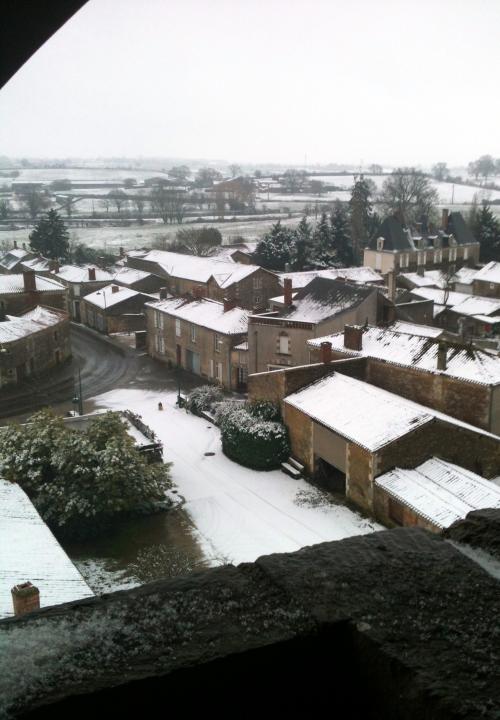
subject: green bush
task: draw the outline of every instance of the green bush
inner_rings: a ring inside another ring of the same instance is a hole
[[[221,413],[221,421],[220,425],[223,451],[228,457],[242,465],[259,470],[270,470],[278,467],[290,455],[290,447],[287,428],[282,423],[257,419],[250,413],[248,407],[242,406],[233,410],[228,408]]]
[[[257,419],[275,422],[281,422],[282,419],[279,405],[273,403],[268,401],[256,401],[248,405],[248,411]]]
[[[218,386],[212,385],[205,385],[192,390],[187,401],[187,409],[194,414],[199,415],[204,411],[210,411],[216,402],[220,402],[223,398],[222,392]]]

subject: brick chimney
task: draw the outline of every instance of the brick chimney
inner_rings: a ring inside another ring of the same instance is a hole
[[[120,289],[119,286],[115,285],[112,285],[111,288],[112,294],[118,293]]]
[[[96,272],[95,268],[90,268],[89,266],[88,271],[88,280],[91,281],[95,281],[96,279]]]
[[[125,257],[125,254],[123,246],[120,246],[119,249],[119,257],[121,258]]]
[[[424,277],[425,266],[423,265],[418,265],[417,268],[417,275],[421,276],[419,277]]]
[[[16,249],[18,248],[17,242],[15,239],[13,242],[13,248]]]
[[[160,300],[163,300],[167,299],[167,288],[165,287],[163,287],[159,289],[159,296]]]
[[[23,251],[24,249],[26,252],[26,244],[24,241],[22,244]]]
[[[344,348],[349,350],[360,351],[362,350],[362,344],[363,328],[359,326],[344,325]]]
[[[33,585],[30,581],[16,585],[11,590],[12,599],[13,603],[14,615],[17,616],[37,610],[40,608],[40,596],[39,589]]]
[[[390,270],[387,275],[388,299],[392,302],[394,302],[396,297],[396,275],[394,270]]]
[[[447,346],[445,342],[440,341],[438,345],[437,358],[437,369],[443,371],[447,370]]]
[[[442,212],[441,228],[445,233],[447,232],[448,224],[449,210],[443,207]]]
[[[23,275],[24,291],[27,292],[36,292],[36,279],[34,271],[23,271]]]
[[[328,341],[323,341],[320,346],[320,361],[323,363],[330,363],[332,359],[332,343]]]
[[[223,301],[223,309],[224,313],[228,312],[236,307],[236,300],[234,299],[225,298]]]
[[[292,292],[293,294],[292,285],[292,278],[284,278],[284,303],[286,307],[290,307],[292,304]]]

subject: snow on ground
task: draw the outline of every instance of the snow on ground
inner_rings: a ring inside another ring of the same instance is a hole
[[[304,480],[294,481],[280,471],[260,472],[244,468],[225,457],[222,452],[219,429],[206,421],[175,407],[176,393],[119,389],[94,398],[96,406],[119,410],[129,409],[140,414],[164,444],[164,459],[173,461],[172,475],[180,494],[187,500],[184,508],[193,520],[199,534],[199,539],[208,560],[216,564],[222,561],[236,563],[253,561],[263,554],[295,551],[305,546],[371,532],[382,527],[343,506],[333,504],[330,494],[320,492]],[[160,399],[165,409],[161,412],[157,408]],[[215,456],[205,456],[206,452],[214,452]]]

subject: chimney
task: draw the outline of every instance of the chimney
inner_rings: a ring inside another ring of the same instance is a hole
[[[111,288],[112,294],[119,292],[120,287],[116,285],[112,285]]]
[[[17,242],[15,239],[13,242],[13,248],[16,249],[17,249],[18,245],[17,246]]]
[[[235,299],[231,299],[225,298],[223,301],[223,309],[224,313],[228,312],[236,307],[236,301]]]
[[[125,254],[123,246],[120,246],[119,249],[119,254],[120,258],[126,257],[125,256]]]
[[[424,277],[425,266],[423,265],[418,265],[417,268],[417,275],[421,276],[419,277]]]
[[[442,210],[442,215],[441,228],[445,233],[447,232],[448,224],[448,209],[444,208]]]
[[[60,268],[59,263],[57,260],[51,260],[49,263],[49,269],[51,272],[58,273]]]
[[[323,363],[330,363],[332,359],[332,344],[328,341],[323,341],[320,346],[320,361]]]
[[[396,297],[396,274],[392,269],[387,275],[388,299],[392,302],[394,302]]]
[[[292,278],[284,278],[284,303],[286,307],[290,307],[292,304]]]
[[[359,326],[344,325],[344,348],[349,350],[360,351],[362,350],[362,342],[363,328]]]
[[[14,615],[17,616],[37,610],[40,608],[40,594],[38,589],[30,581],[16,585],[11,590],[12,599],[13,603]]]
[[[91,281],[95,281],[96,279],[96,272],[95,268],[88,267],[88,280]]]
[[[445,342],[440,341],[438,345],[437,358],[437,369],[443,371],[447,370],[447,346]]]
[[[286,273],[292,272],[291,271],[290,263],[285,263],[285,267],[284,269]]]
[[[23,275],[24,289],[25,292],[36,292],[36,279],[34,271],[23,271]]]
[[[22,244],[23,251],[24,249],[26,252],[26,244],[24,241]]]
[[[160,300],[166,300],[167,298],[167,288],[165,287],[163,287],[159,289],[159,296]]]

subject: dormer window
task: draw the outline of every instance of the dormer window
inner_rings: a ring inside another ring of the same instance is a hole
[[[456,239],[453,234],[450,234],[448,239],[449,245],[453,247],[457,245],[457,243]]]
[[[384,239],[383,237],[379,237],[378,239],[377,237],[377,251],[383,251],[384,247]]]
[[[434,239],[434,248],[436,249],[440,249],[442,245],[441,238],[442,237],[436,236]]]

